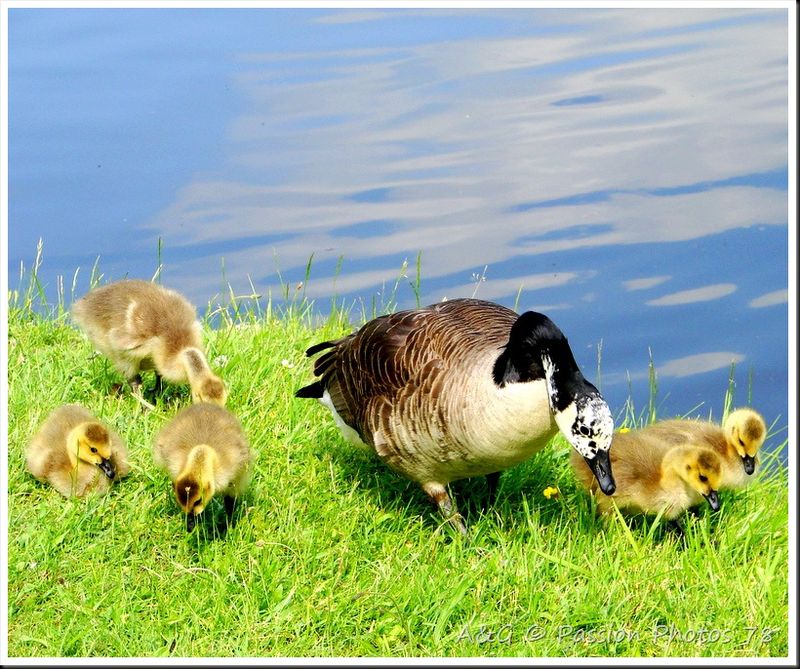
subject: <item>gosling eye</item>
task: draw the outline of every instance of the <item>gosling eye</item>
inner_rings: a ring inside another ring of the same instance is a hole
[[[706,475],[702,474],[699,475],[699,480],[704,483],[708,481],[708,479]]]
[[[90,450],[93,453],[97,453],[97,448],[95,447],[91,447]]]
[[[194,502],[193,507],[197,507],[201,504],[201,500],[199,499]]]
[[[743,447],[745,446],[744,441],[740,438],[738,438],[739,444]]]

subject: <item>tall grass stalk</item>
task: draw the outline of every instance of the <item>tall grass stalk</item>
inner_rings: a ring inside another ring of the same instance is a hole
[[[157,263],[156,268],[151,278],[151,281],[157,283],[161,284],[161,275],[163,268],[163,262],[162,258],[163,248],[163,240],[161,236],[159,236],[157,242]]]
[[[656,401],[658,388],[656,371],[652,353],[652,351],[648,346],[648,376],[649,384],[648,417],[647,422],[650,423],[657,421],[657,410]]]

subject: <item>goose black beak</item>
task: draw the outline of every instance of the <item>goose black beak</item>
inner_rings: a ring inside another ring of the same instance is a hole
[[[97,465],[101,470],[109,479],[114,480],[116,473],[115,468],[112,462],[108,459],[104,459]]]
[[[610,459],[608,451],[600,450],[591,458],[584,457],[595,477],[602,492],[607,495],[613,495],[616,489],[616,485],[612,475]]]
[[[755,472],[755,458],[752,456],[746,455],[742,457],[743,464],[746,474],[751,475]]]
[[[709,494],[704,496],[708,502],[712,509],[712,511],[717,512],[720,508],[720,504],[717,491],[713,489]]]
[[[196,518],[195,514],[190,511],[190,512],[186,514],[186,529],[187,533],[191,533],[194,528],[196,523]]]

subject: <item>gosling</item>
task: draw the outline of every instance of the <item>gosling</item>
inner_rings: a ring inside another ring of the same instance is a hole
[[[62,405],[52,412],[41,426],[26,449],[26,462],[28,471],[39,480],[50,484],[65,497],[82,497],[92,492],[107,493],[115,479],[126,476],[129,471],[127,451],[121,438],[116,432],[100,421],[82,406],[76,404]]]
[[[726,489],[741,489],[751,482],[760,463],[758,452],[766,439],[767,429],[763,416],[751,408],[739,408],[729,414],[722,425],[707,421],[684,419],[674,419],[658,422],[646,428],[652,435],[662,440],[662,448],[667,448],[674,443],[688,442],[714,450],[720,458],[723,470],[721,488]]]
[[[110,359],[116,368],[128,381],[135,393],[139,391],[141,384],[140,371],[155,369],[159,387],[162,377],[172,383],[190,383],[193,401],[205,401],[224,406],[227,398],[227,390],[222,380],[211,371],[202,347],[201,326],[196,316],[196,309],[189,301],[177,292],[143,280],[122,280],[92,290],[72,306],[72,317],[96,348]]]
[[[191,533],[199,516],[216,494],[223,495],[227,521],[232,519],[236,500],[245,490],[249,482],[252,467],[253,455],[238,419],[226,409],[210,403],[200,402],[183,409],[158,432],[153,448],[155,463],[167,471],[173,482],[174,493],[178,503],[186,516],[186,530]]]
[[[613,511],[614,503],[619,509],[635,513],[654,514],[663,510],[663,517],[673,519],[689,508],[698,504],[705,498],[714,512],[720,509],[718,492],[722,478],[722,465],[719,457],[713,450],[690,444],[678,445],[663,451],[660,441],[650,433],[648,428],[625,433],[619,432],[614,435],[610,451],[611,463],[617,485],[616,493],[612,498],[598,492],[595,478],[583,459],[571,454],[571,464],[580,483],[595,495],[598,509],[601,514],[608,515]]]

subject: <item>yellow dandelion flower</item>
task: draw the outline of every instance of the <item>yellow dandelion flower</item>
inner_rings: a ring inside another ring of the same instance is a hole
[[[630,432],[630,428],[626,427],[623,427],[618,430],[619,433],[625,433]]]
[[[549,499],[558,497],[560,491],[555,487],[549,486],[544,489],[543,494],[545,498]]]

